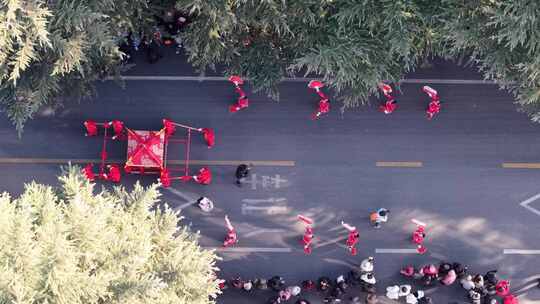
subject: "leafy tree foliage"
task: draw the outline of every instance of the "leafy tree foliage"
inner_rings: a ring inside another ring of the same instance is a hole
[[[213,252],[201,249],[197,243],[196,236],[185,229],[179,229],[177,224],[180,219],[177,214],[167,207],[151,210],[160,199],[156,184],[146,189],[137,184],[131,193],[120,187],[111,192],[102,190],[96,193],[94,186],[82,176],[77,168],[72,167],[64,176],[60,177],[61,186],[57,189],[36,183],[27,184],[24,192],[18,199],[11,199],[7,193],[0,195],[0,297],[1,303],[58,303],[62,304],[107,303],[161,304],[170,303],[200,304],[213,303],[219,289],[214,273],[217,269],[214,264],[217,258]]]
[[[444,52],[449,55],[454,56],[465,53],[470,56],[471,62],[478,65],[486,78],[496,81],[501,87],[507,89],[517,97],[517,102],[525,111],[529,113],[534,121],[540,121],[540,2],[531,0],[502,1],[498,0],[482,1],[470,1],[448,0],[448,5],[454,9],[446,11],[446,22],[441,30],[442,34],[449,43]]]
[[[311,73],[320,76],[343,97],[345,106],[354,106],[366,101],[376,90],[377,85],[382,79],[395,82],[432,56],[455,58],[468,57],[479,66],[486,78],[495,80],[503,87],[515,93],[520,104],[533,113],[533,119],[540,120],[540,63],[539,32],[540,2],[532,0],[473,0],[300,0],[296,1],[274,0],[177,0],[177,7],[190,11],[198,17],[185,34],[191,62],[202,70],[220,65],[225,67],[226,73],[237,73],[251,78],[255,89],[264,89],[276,97],[276,86],[283,77],[295,72]]]
[[[163,5],[171,2],[166,0],[149,2],[145,0],[92,0],[88,1],[74,0],[54,0],[50,1],[34,0],[0,1],[0,104],[21,133],[25,121],[33,116],[40,107],[47,105],[54,107],[61,105],[64,100],[79,100],[92,94],[94,81],[108,75],[117,75],[122,54],[119,50],[117,40],[127,31],[143,27],[153,21],[153,14]]]

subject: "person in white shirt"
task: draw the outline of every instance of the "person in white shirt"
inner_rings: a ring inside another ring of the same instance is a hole
[[[364,273],[373,272],[374,268],[374,259],[373,257],[369,257],[361,261],[360,268],[361,272]]]

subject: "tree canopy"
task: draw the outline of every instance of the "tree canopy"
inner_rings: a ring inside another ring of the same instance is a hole
[[[220,65],[229,74],[240,74],[250,78],[256,90],[266,90],[272,97],[277,97],[276,86],[284,76],[299,72],[320,76],[343,99],[345,107],[364,103],[375,91],[380,80],[396,82],[408,72],[415,69],[430,57],[437,56],[448,58],[470,58],[470,63],[478,65],[485,78],[493,80],[516,95],[518,101],[532,116],[534,120],[540,120],[539,31],[540,2],[532,0],[477,0],[473,1],[451,0],[303,0],[294,1],[278,0],[234,1],[216,0],[177,0],[177,6],[198,16],[184,34],[191,62],[202,70]]]
[[[165,205],[155,208],[160,196],[157,183],[145,189],[137,183],[131,193],[120,187],[110,191],[96,191],[93,184],[86,180],[77,168],[73,167],[59,179],[61,184],[59,188],[33,183],[26,185],[24,193],[15,200],[4,192],[0,197],[0,301],[4,303],[57,303],[61,304],[110,303],[126,304],[173,303],[198,304],[212,303],[219,292],[215,262],[217,258],[212,251],[204,250],[197,243],[196,236],[184,228],[178,228],[179,216]]]

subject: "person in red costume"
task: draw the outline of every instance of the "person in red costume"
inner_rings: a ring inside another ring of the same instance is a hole
[[[425,230],[425,226],[427,225],[423,223],[414,219],[412,220],[417,226],[416,230],[413,232],[412,239],[413,243],[417,245],[417,251],[419,254],[423,254],[427,252],[427,248],[423,245],[425,237],[426,237]]]
[[[440,99],[438,95],[438,92],[432,88],[428,86],[423,86],[422,89],[430,98],[431,100],[426,111],[427,116],[428,120],[431,120],[435,115],[439,113],[441,108]]]
[[[357,253],[356,243],[358,242],[359,238],[359,233],[356,227],[350,225],[342,221],[341,223],[344,228],[348,230],[349,234],[347,239],[346,244],[349,250],[352,255],[356,255]]]
[[[122,138],[123,136],[124,125],[122,121],[117,120],[113,120],[114,121],[110,122],[111,126],[112,124],[113,130],[115,134],[112,138],[113,140],[116,139]]]
[[[385,103],[379,107],[380,111],[384,113],[385,114],[390,114],[397,109],[397,103],[394,98],[391,94],[392,93],[392,89],[390,85],[384,83],[380,83],[378,87],[382,90],[383,94],[386,98],[387,99]]]
[[[162,169],[160,173],[160,177],[159,181],[162,185],[162,186],[166,188],[170,186],[171,184],[171,182],[169,172],[167,169]]]
[[[304,234],[302,240],[304,253],[307,254],[311,254],[312,250],[311,245],[314,235],[313,230],[311,226],[313,225],[313,220],[307,217],[302,215],[298,215],[298,219],[304,223],[306,225]]]
[[[312,119],[315,120],[322,116],[321,115],[329,113],[330,109],[330,103],[328,97],[322,92],[321,88],[324,87],[324,83],[321,82],[316,80],[313,80],[308,83],[308,87],[314,90],[319,96],[321,98],[318,104],[318,110],[312,115]]]
[[[83,123],[86,129],[86,133],[85,136],[95,136],[98,134],[98,130],[96,122],[92,120],[87,120]]]
[[[95,174],[93,172],[93,166],[92,164],[88,164],[82,169],[83,173],[88,180],[92,182],[95,181]]]
[[[106,166],[108,167],[109,172],[106,176],[106,179],[115,183],[119,183],[121,179],[121,172],[119,166],[115,164],[114,164]]]
[[[197,183],[201,184],[206,185],[210,184],[212,179],[212,175],[210,169],[206,167],[204,167],[199,170],[199,174],[195,176],[193,176],[193,178]]]
[[[214,146],[215,142],[215,134],[213,129],[209,128],[204,128],[202,129],[204,140],[206,141],[208,148],[210,148]]]
[[[501,280],[497,282],[495,289],[497,295],[501,297],[503,297],[509,294],[510,292],[510,285],[509,281],[505,280]]]
[[[224,241],[223,245],[224,247],[228,247],[233,245],[237,243],[238,241],[237,235],[235,230],[230,221],[227,215],[225,215],[225,220],[227,228],[227,235],[225,240]]]
[[[244,81],[238,76],[232,76],[228,78],[235,86],[235,92],[240,95],[239,96],[236,103],[232,105],[229,106],[229,112],[234,113],[249,106],[249,101],[245,93],[241,87],[240,86],[244,84]]]
[[[169,137],[173,135],[175,133],[176,127],[173,122],[167,119],[164,119],[162,120],[165,131],[166,136]]]

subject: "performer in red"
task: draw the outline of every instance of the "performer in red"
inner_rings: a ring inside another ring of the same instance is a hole
[[[110,122],[111,126],[112,124],[113,130],[115,134],[112,138],[113,140],[116,139],[122,138],[123,134],[124,125],[122,121],[117,120],[113,120],[114,121]]]
[[[328,97],[323,93],[321,89],[325,85],[321,82],[316,80],[313,80],[308,83],[308,87],[315,90],[315,91],[319,96],[321,98],[318,104],[318,110],[312,115],[312,119],[315,120],[319,118],[322,114],[326,114],[329,113],[330,109],[330,103]]]
[[[212,175],[210,169],[206,167],[204,167],[199,170],[199,174],[195,176],[193,176],[193,179],[200,184],[206,185],[210,184],[212,179]]]
[[[417,245],[417,251],[419,254],[423,254],[427,252],[427,248],[423,245],[425,237],[426,237],[425,230],[425,228],[426,224],[421,222],[414,219],[412,220],[417,226],[416,230],[413,232],[412,239],[413,243]]]
[[[238,241],[236,232],[229,219],[227,215],[225,216],[225,220],[227,228],[227,235],[225,240],[224,241],[223,245],[224,247],[228,247],[233,245],[237,243],[237,241]]]
[[[88,164],[82,169],[83,173],[88,180],[92,182],[95,181],[95,174],[93,172],[93,166],[92,164]]]
[[[203,128],[202,130],[204,138],[205,142],[206,141],[208,148],[211,148],[215,143],[215,134],[213,129],[209,128]]]
[[[497,282],[495,289],[497,295],[501,297],[503,297],[509,294],[510,292],[510,285],[509,281],[505,280],[501,280]]]
[[[115,164],[113,164],[107,166],[109,170],[109,172],[106,176],[106,179],[115,183],[119,183],[121,179],[121,172],[119,166]]]
[[[162,185],[162,186],[166,188],[170,186],[171,185],[171,181],[169,172],[166,168],[162,169],[160,173],[160,177],[159,181]]]
[[[380,83],[378,87],[382,90],[383,94],[386,98],[387,99],[385,103],[379,107],[380,111],[384,113],[385,114],[390,114],[397,109],[397,103],[394,98],[391,94],[392,93],[392,89],[390,85],[384,83]]]
[[[173,135],[175,133],[176,127],[173,122],[167,119],[163,119],[162,121],[165,129],[165,133],[167,137],[169,137]]]
[[[313,220],[309,218],[302,215],[298,215],[298,219],[305,223],[306,225],[305,231],[302,240],[304,253],[307,254],[311,254],[312,250],[311,245],[314,235],[313,230],[311,226],[313,225]]]
[[[95,121],[91,120],[86,120],[84,123],[85,129],[86,127],[86,132],[85,136],[96,136],[98,133],[97,125]]]
[[[359,234],[356,228],[356,227],[350,225],[342,221],[341,223],[344,228],[348,230],[349,234],[347,239],[346,244],[349,250],[352,255],[356,255],[357,253],[356,243],[358,242],[359,238]]]
[[[229,106],[229,112],[233,113],[245,108],[249,107],[249,101],[245,93],[241,87],[244,83],[243,79],[242,79],[238,76],[232,76],[228,78],[235,86],[235,92],[239,94],[239,96],[236,103],[232,105]]]
[[[438,92],[432,88],[428,86],[423,86],[422,89],[431,99],[431,100],[426,111],[427,116],[428,120],[431,120],[435,115],[439,113],[441,108],[440,99],[438,95]]]

